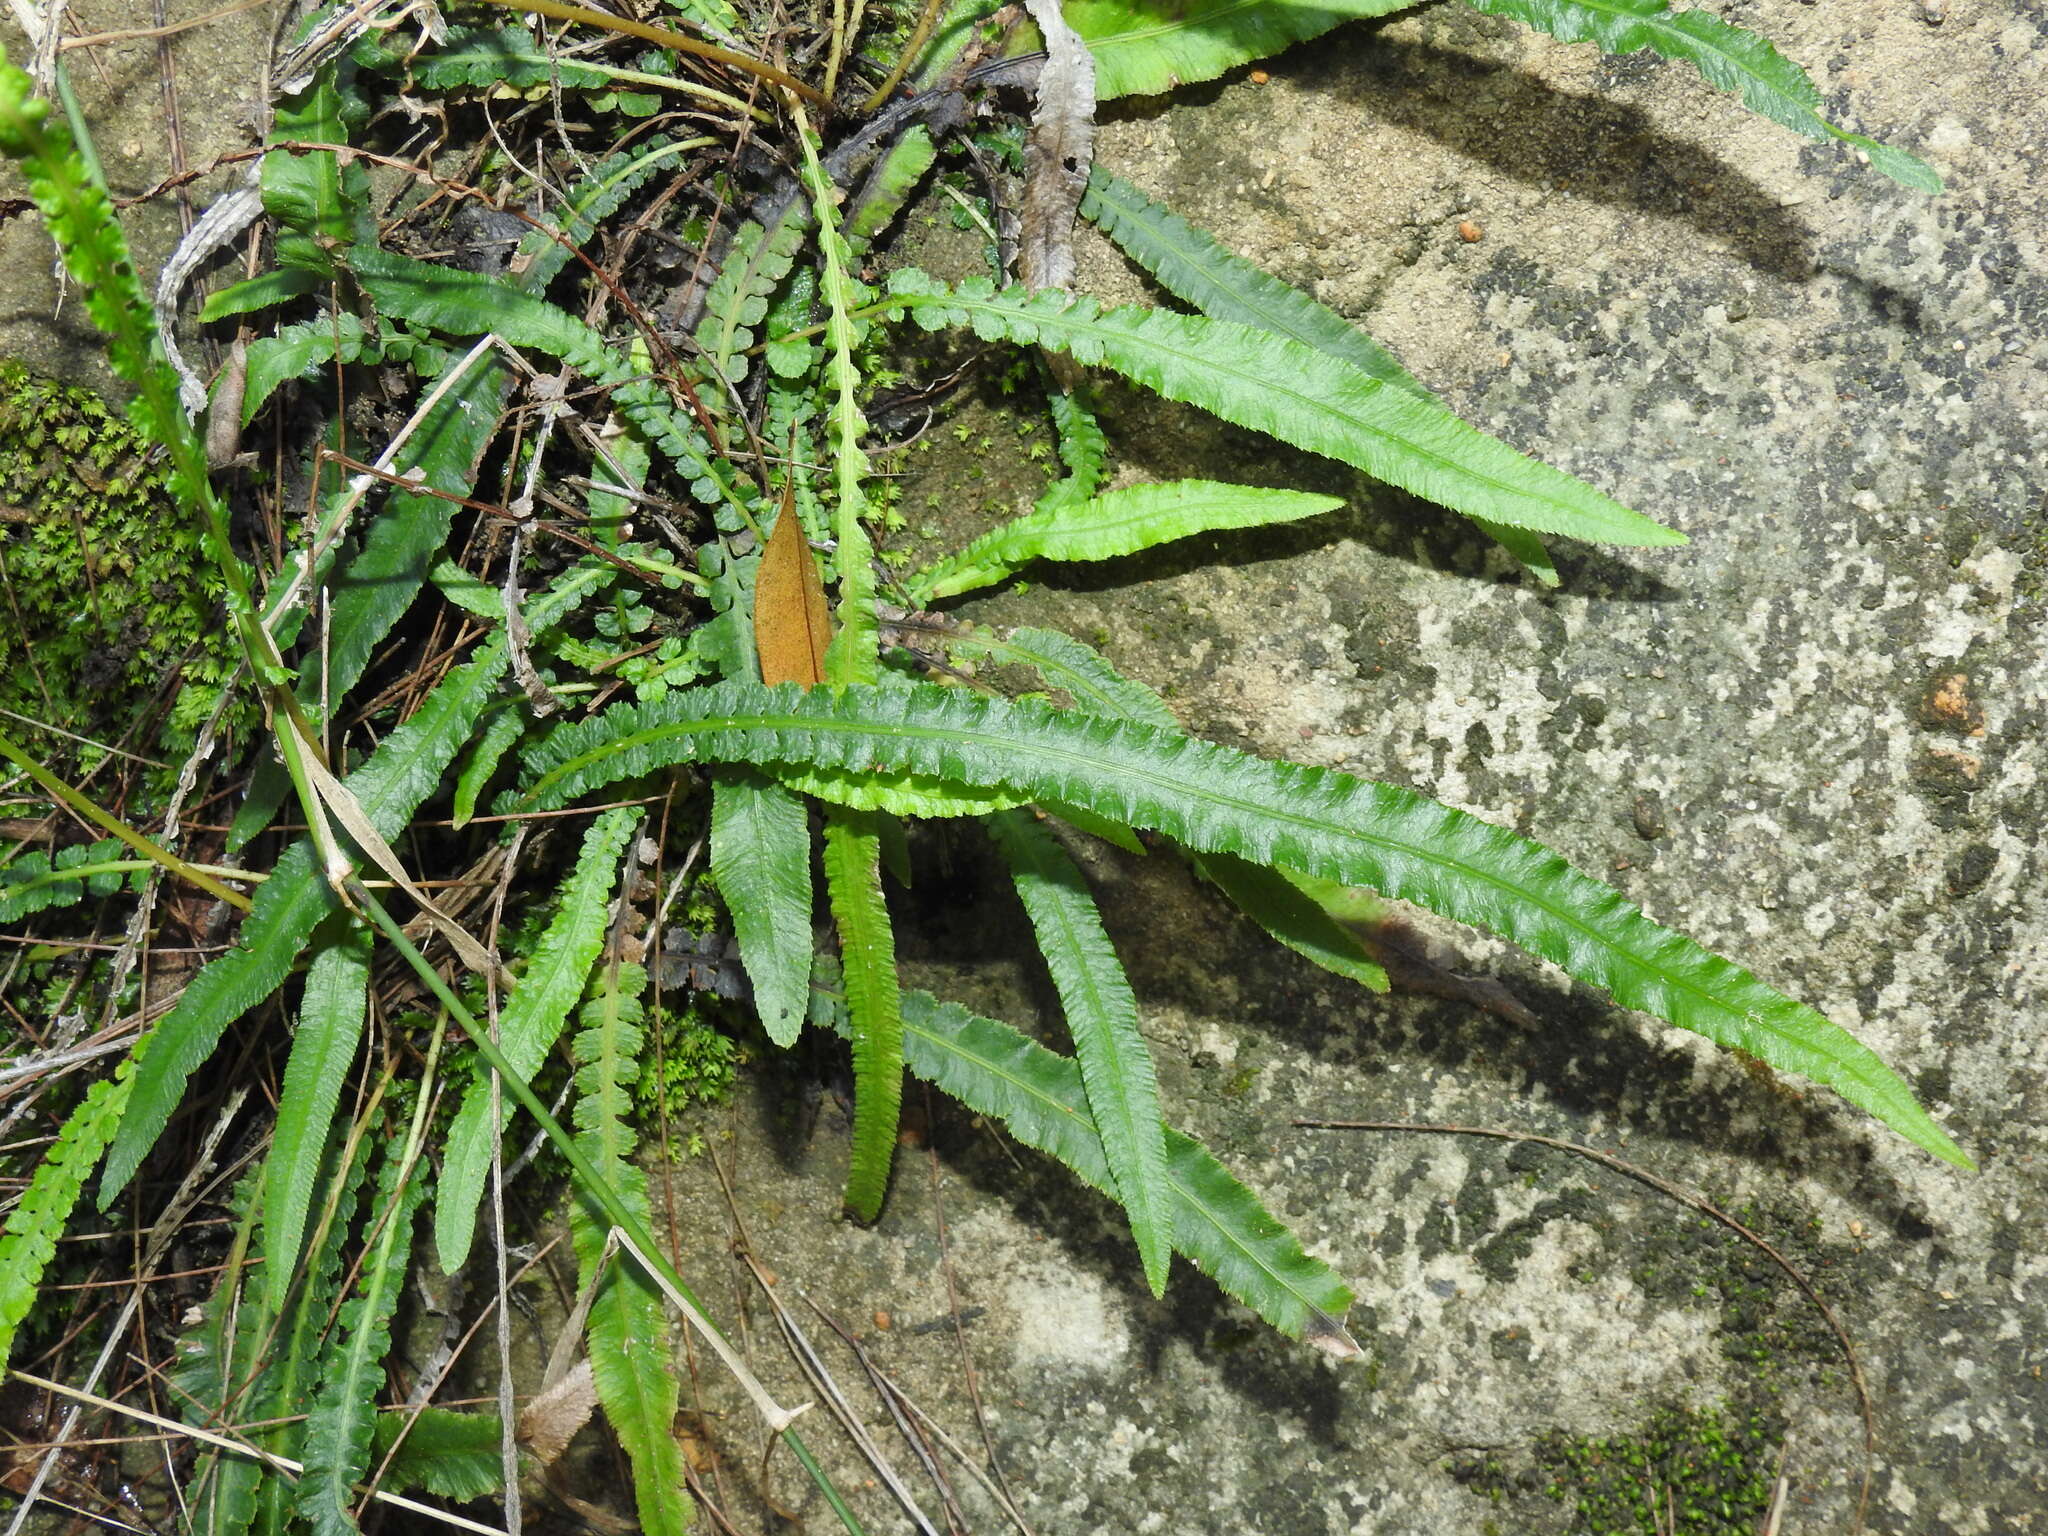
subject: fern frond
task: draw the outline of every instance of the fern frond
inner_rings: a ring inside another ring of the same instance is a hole
[[[646,1536],[679,1536],[691,1526],[694,1512],[672,1423],[680,1399],[661,1292],[635,1264],[622,1262],[612,1265],[592,1301],[587,1320],[588,1351],[600,1402],[632,1465],[639,1519]],[[646,974],[640,966],[622,964],[602,971],[581,1013],[572,1051],[578,1064],[574,1116],[578,1148],[644,1231],[650,1223],[645,1175],[632,1160],[636,1139],[630,1127],[632,1086],[639,1076]],[[610,1223],[585,1195],[571,1207],[572,1236],[579,1262],[579,1286],[590,1286],[605,1250]]]
[[[1380,993],[1388,990],[1388,977],[1316,896],[1304,891],[1295,872],[1267,868],[1223,853],[1189,853],[1195,868],[1274,939],[1320,966]],[[1118,672],[1092,648],[1060,632],[1018,628],[1006,638],[980,632],[946,634],[947,649],[1033,667],[1051,685],[1068,693],[1080,711],[1109,718],[1130,719],[1178,734],[1180,724],[1155,693]],[[1113,841],[1112,824],[1097,816],[1083,828]],[[1076,813],[1072,807],[1054,805],[1058,814],[1071,819]]]
[[[533,750],[531,800],[555,806],[603,783],[687,761],[730,761],[918,772],[967,784],[993,784],[1163,832],[1199,852],[1219,851],[1378,891],[1497,933],[1632,1006],[1836,1089],[1918,1144],[1961,1166],[1970,1163],[1874,1054],[1818,1013],[1774,991],[1748,972],[1649,920],[1618,892],[1580,873],[1543,846],[1409,791],[1329,770],[1264,760],[1143,725],[1063,713],[1031,700],[1013,702],[928,686],[801,691],[727,682],[644,705],[623,705],[557,728]]]
[[[501,1422],[497,1415],[427,1407],[418,1410],[378,1414],[375,1422],[371,1463],[386,1466],[381,1486],[397,1491],[422,1490],[439,1497],[463,1503],[502,1492]],[[395,1443],[398,1452],[386,1463],[385,1459]]]
[[[234,1422],[244,1416],[239,1407],[266,1372],[254,1358],[256,1339],[273,1317],[252,1286],[245,1296],[242,1279],[261,1210],[265,1170],[261,1163],[233,1186],[227,1206],[236,1223],[217,1285],[198,1311],[198,1319],[180,1335],[169,1380],[178,1401],[195,1406],[208,1422]],[[243,1536],[255,1516],[257,1491],[266,1474],[260,1462],[209,1452],[202,1455],[182,1491],[193,1529],[203,1536]]]
[[[1297,340],[1394,387],[1424,399],[1435,398],[1392,354],[1327,306],[1226,248],[1207,232],[1188,223],[1099,165],[1093,167],[1080,211],[1168,291],[1210,317]]]
[[[554,915],[499,1016],[499,1048],[522,1075],[531,1078],[548,1056],[584,989],[603,944],[608,909],[621,854],[641,817],[635,808],[616,808],[600,814],[587,829],[575,864],[563,885]],[[510,1120],[512,1105],[505,1099],[493,1123],[490,1074],[481,1068],[468,1088],[445,1142],[434,1217],[436,1246],[444,1272],[454,1273],[466,1262],[495,1142]]]
[[[1684,542],[1684,536],[1622,506],[1567,474],[1524,456],[1447,411],[1295,341],[1227,322],[1140,307],[1103,310],[1092,300],[1014,288],[998,292],[983,279],[948,288],[917,272],[898,272],[892,280],[890,300],[929,329],[966,325],[982,337],[1050,347],[1086,364],[1107,366],[1168,398],[1191,403],[1231,421],[1338,460],[1451,509],[1518,527],[1613,543],[1654,545]]]
[[[128,1062],[115,1075],[94,1083],[64,1123],[0,1231],[0,1367],[6,1363],[19,1326],[35,1303],[40,1283],[86,1179],[114,1134],[135,1082]]]
[[[1835,126],[1819,114],[1824,100],[1806,73],[1763,38],[1701,9],[1672,11],[1665,0],[1466,0],[1482,13],[1512,17],[1568,43],[1592,42],[1609,54],[1625,54],[1648,48],[1665,58],[1692,64],[1711,85],[1737,94],[1748,108],[1812,140],[1836,140],[1866,153],[1872,166],[1900,184],[1930,194],[1944,189],[1939,175],[1922,160],[1902,150]]]
[[[1008,1026],[915,990],[903,994],[907,1066],[916,1076],[931,1082],[978,1114],[1001,1120],[1015,1138],[1056,1158],[1092,1187],[1114,1199],[1115,1186],[1078,1066]],[[1170,1128],[1166,1132],[1166,1187],[1171,1195],[1174,1247],[1227,1291],[1280,1331],[1342,1357],[1359,1352],[1342,1323],[1352,1301],[1351,1292],[1330,1268],[1303,1252],[1295,1238],[1198,1143]],[[845,1014],[820,993],[824,1021],[845,1033]]]
[[[38,850],[24,852],[0,868],[0,922],[10,923],[44,910],[75,904],[87,896],[109,896],[121,888],[133,861],[124,857],[128,850],[119,839],[106,839],[88,844],[75,844],[57,850],[54,855]]]
[[[1060,999],[1087,1096],[1088,1109],[1102,1143],[1116,1195],[1127,1211],[1149,1285],[1155,1297],[1164,1295],[1172,1251],[1171,1197],[1166,1187],[1164,1125],[1150,1050],[1139,1029],[1136,1001],[1081,872],[1053,837],[1027,814],[1013,810],[987,820],[989,830],[1008,863]]]
[[[1327,306],[1228,250],[1210,234],[1186,222],[1097,164],[1080,210],[1169,291],[1209,316],[1297,340],[1419,399],[1435,402],[1437,398],[1378,343]],[[1476,516],[1475,525],[1501,545],[1543,585],[1555,587],[1560,581],[1539,534]]]
[[[267,1306],[279,1311],[298,1273],[301,1240],[344,1081],[360,1042],[365,1019],[372,944],[368,930],[345,913],[328,918],[314,938],[315,950],[307,970],[300,1017],[281,1090],[265,1186],[264,1254]]]
[[[798,205],[792,202],[770,231],[752,220],[741,225],[733,237],[728,256],[708,291],[703,315],[695,333],[705,368],[734,388],[744,382],[748,369],[746,351],[754,345],[772,293],[787,278],[810,226]],[[723,403],[726,394],[721,390],[712,397]]]
[[[826,681],[835,685],[874,682],[878,672],[873,547],[862,521],[866,506],[864,484],[871,467],[860,444],[867,425],[858,403],[859,376],[852,357],[857,335],[853,314],[871,295],[851,277],[852,256],[839,227],[833,187],[818,159],[816,142],[798,108],[802,179],[813,200],[813,215],[818,225],[823,295],[827,307],[828,384],[832,392],[829,410],[829,439],[834,459],[836,493],[834,565],[839,584],[836,633],[827,649]]]
[[[871,1222],[879,1213],[887,1188],[899,1124],[903,1063],[902,1024],[894,939],[880,884],[879,836],[874,813],[829,805],[825,819],[823,863],[831,909],[839,931],[846,997],[850,1016],[855,1097],[851,1153],[845,1204],[857,1219]]]
[[[532,230],[522,237],[508,265],[508,273],[523,293],[542,296],[576,250],[592,238],[601,222],[619,209],[667,163],[690,151],[694,145],[655,134],[644,142],[599,161],[582,180],[574,184],[552,213],[559,222],[550,229]]]
[[[525,729],[527,722],[522,710],[508,702],[489,717],[469,749],[457,774],[452,797],[451,819],[458,830],[472,819],[481,792]]]
[[[263,208],[279,225],[274,252],[281,267],[301,269],[325,279],[335,274],[337,255],[359,239],[375,239],[375,227],[367,222],[369,179],[364,165],[330,151],[275,151],[263,157],[260,173]],[[335,64],[322,69],[311,86],[276,107],[274,134],[279,139],[344,146],[349,142],[342,98],[335,82]]]
[[[1059,458],[1070,473],[1054,485],[1036,503],[1039,510],[1083,502],[1094,495],[1104,475],[1108,451],[1107,440],[1092,409],[1086,387],[1077,383],[1073,389],[1054,389],[1048,403],[1054,424]]]
[[[1382,16],[1413,7],[1420,0],[1328,0],[1312,5],[1283,0],[1068,0],[1062,10],[1095,59],[1098,100],[1105,101],[1128,95],[1157,95],[1181,86],[1213,79],[1245,63],[1275,54],[1353,19]]]
[[[354,315],[336,311],[324,313],[316,319],[282,326],[275,335],[256,339],[248,344],[241,421],[245,427],[282,384],[309,375],[339,358],[344,364],[360,361],[367,337],[362,321]]]
[[[312,1233],[297,1290],[278,1337],[273,1338],[266,1308],[247,1308],[238,1328],[240,1357],[253,1360],[266,1350],[271,1358],[237,1418],[279,1422],[259,1439],[274,1454],[300,1460],[305,1434],[304,1410],[318,1382],[322,1344],[333,1319],[342,1277],[342,1263],[366,1183],[375,1137],[334,1135],[326,1162],[326,1186],[331,1192]],[[258,1483],[254,1524],[256,1536],[285,1536],[292,1519],[298,1484],[269,1472]]]
[[[1191,480],[1133,486],[1077,502],[1063,500],[1002,524],[912,578],[906,584],[916,601],[928,602],[999,583],[1034,560],[1086,561],[1116,558],[1175,540],[1225,529],[1261,526],[1315,515],[1342,507],[1342,499],[1300,492]]]
[[[359,249],[351,257],[356,276],[382,312],[450,336],[473,337],[495,333],[510,344],[547,352],[610,392],[615,408],[690,479],[693,495],[717,508],[747,507],[749,501],[720,455],[715,454],[694,421],[592,328],[531,293],[480,274],[445,268],[390,252]],[[744,525],[738,518],[730,519],[732,530]]]
[[[779,1047],[793,1044],[804,1021],[813,949],[811,843],[807,811],[799,796],[764,776],[745,770],[726,770],[714,775],[710,841],[710,870],[731,918],[762,1026]]]

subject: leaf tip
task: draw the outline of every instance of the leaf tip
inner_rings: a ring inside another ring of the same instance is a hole
[[[1316,1312],[1310,1319],[1302,1334],[1304,1341],[1328,1357],[1339,1361],[1362,1358],[1364,1353],[1361,1347],[1337,1318]]]

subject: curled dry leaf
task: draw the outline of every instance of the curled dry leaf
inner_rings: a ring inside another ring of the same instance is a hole
[[[1091,168],[1096,88],[1093,56],[1064,18],[1057,0],[1026,0],[1027,10],[1045,38],[1047,58],[1038,78],[1038,96],[1027,149],[1027,176],[1022,209],[1017,268],[1018,279],[1031,288],[1068,288],[1074,276],[1073,225]]]
[[[545,1468],[559,1458],[573,1437],[589,1419],[598,1401],[590,1362],[586,1358],[527,1402],[518,1416],[518,1440]]]

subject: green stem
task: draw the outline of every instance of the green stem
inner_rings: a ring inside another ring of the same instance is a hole
[[[514,1100],[530,1115],[576,1174],[579,1189],[601,1209],[610,1223],[624,1231],[659,1278],[703,1314],[704,1308],[664,1255],[651,1234],[586,1157],[573,1138],[548,1111],[526,1081],[503,1056],[487,1032],[411,942],[376,897],[359,881],[351,880],[348,889],[364,911],[456,1021]],[[780,1434],[851,1536],[865,1536],[864,1529],[794,1429],[786,1427]]]

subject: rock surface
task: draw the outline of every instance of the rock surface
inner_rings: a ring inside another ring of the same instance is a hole
[[[1473,421],[1689,532],[1676,551],[1557,550],[1561,589],[1537,589],[1458,520],[1179,409],[1118,392],[1107,419],[1127,478],[1204,474],[1342,490],[1352,509],[1284,532],[1226,536],[969,605],[975,618],[1063,625],[1166,693],[1191,729],[1244,747],[1403,783],[1544,840],[1677,926],[1853,1029],[1900,1070],[1982,1168],[1957,1174],[1837,1102],[1614,1007],[1488,938],[1437,933],[1470,968],[1500,975],[1537,1017],[1532,1029],[1448,1001],[1362,995],[1272,949],[1164,855],[1095,869],[1175,1113],[1354,1284],[1363,1361],[1332,1363],[1265,1331],[1184,1266],[1163,1303],[1149,1299],[1115,1213],[1052,1166],[939,1103],[873,1231],[832,1221],[846,1138],[836,1103],[794,1121],[771,1080],[714,1137],[761,1259],[867,1336],[879,1362],[960,1441],[977,1444],[961,1341],[1016,1498],[1038,1532],[1467,1533],[1583,1530],[1647,1486],[1706,1531],[1759,1529],[1756,1480],[1790,1479],[1785,1531],[1849,1530],[1863,1466],[1862,1429],[1840,1347],[1760,1252],[1667,1196],[1565,1153],[1441,1133],[1301,1131],[1299,1115],[1516,1128],[1609,1149],[1738,1215],[1814,1281],[1854,1338],[1877,1414],[1870,1530],[1955,1534],[2048,1529],[2048,1255],[2048,1050],[2038,1024],[2048,953],[2042,603],[2048,572],[2048,274],[2038,192],[2048,171],[2048,13],[2037,0],[1954,0],[1938,28],[1912,0],[1756,0],[1729,9],[1812,70],[1838,120],[1932,158],[1950,191],[1927,200],[1745,113],[1679,66],[1564,47],[1452,6],[1349,31],[1220,84],[1112,112],[1099,155],[1146,191],[1363,324]],[[920,983],[1021,1022],[1050,1013],[995,874],[970,835],[934,837],[902,914]],[[924,470],[907,497],[964,530],[1016,511],[1035,489],[1027,461],[981,456]],[[0,348],[77,375],[78,341],[41,323],[40,252],[20,223],[8,229]],[[725,1208],[699,1159],[675,1174],[688,1273],[730,1311]],[[748,1479],[759,1437],[706,1371],[734,1481]],[[1084,250],[1081,286],[1126,299],[1147,291],[1105,245]],[[155,142],[115,176],[130,191],[160,173]],[[153,54],[116,80],[117,94],[154,90]],[[778,1496],[829,1526],[782,1464]],[[213,145],[232,141],[233,90],[221,89]],[[883,1439],[894,1433],[864,1387],[856,1410]],[[764,1369],[785,1401],[809,1395],[778,1363]],[[897,1519],[872,1487],[861,1495],[878,1529]],[[999,1524],[970,1486],[977,1530]]]
[[[1816,1283],[1855,1340],[1877,1414],[1869,1529],[1904,1532],[2030,1531],[2048,1522],[2044,1416],[2044,1089],[2043,710],[2048,267],[2039,218],[2048,27],[2041,8],[1952,7],[1938,29],[1915,6],[1776,3],[1734,8],[1813,71],[1839,120],[1932,158],[1950,190],[1927,200],[1745,113],[1676,64],[1599,58],[1450,6],[1294,50],[1264,73],[1113,113],[1099,156],[1138,187],[1360,322],[1472,420],[1689,532],[1679,551],[1558,550],[1561,590],[1535,588],[1452,517],[1370,491],[1194,413],[1119,394],[1109,426],[1129,478],[1206,474],[1353,492],[1352,511],[1303,528],[1220,538],[1107,570],[1068,570],[966,612],[1066,627],[1166,694],[1192,730],[1240,746],[1406,784],[1544,840],[1675,925],[1828,1012],[1891,1060],[1982,1166],[1965,1176],[1909,1148],[1846,1106],[1612,1007],[1487,939],[1456,938],[1466,964],[1502,975],[1538,1017],[1532,1030],[1448,1003],[1361,997],[1271,951],[1164,859],[1101,868],[1100,895],[1137,980],[1168,1093],[1183,1119],[1354,1281],[1366,1363],[1330,1364],[1251,1328],[1185,1271],[1163,1306],[1144,1299],[1125,1242],[1048,1173],[969,1156],[961,1170],[1002,1202],[950,1194],[963,1293],[993,1311],[971,1332],[1013,1475],[1042,1530],[1421,1533],[1595,1529],[1648,1484],[1701,1530],[1759,1530],[1732,1466],[1790,1479],[1784,1530],[1849,1530],[1864,1458],[1840,1346],[1768,1260],[1671,1200],[1567,1155],[1448,1135],[1292,1130],[1298,1115],[1520,1128],[1608,1148],[1742,1216]],[[1112,250],[1085,256],[1080,286],[1121,299],[1149,295]],[[922,1171],[905,1170],[883,1232],[928,1232]],[[985,459],[938,482],[947,509],[1008,477]],[[916,1250],[883,1259],[884,1297],[929,1285]],[[1071,1254],[1051,1271],[1030,1228],[1075,1205],[1050,1230]]]

